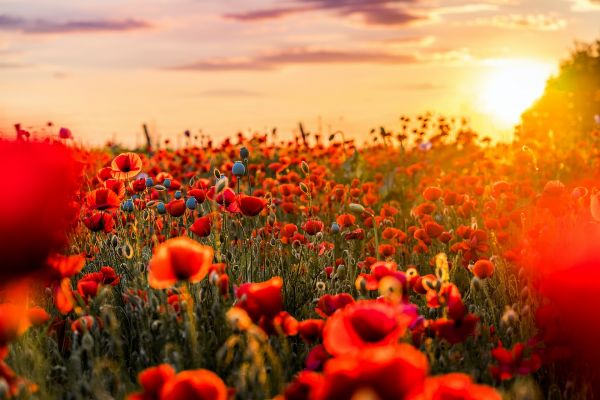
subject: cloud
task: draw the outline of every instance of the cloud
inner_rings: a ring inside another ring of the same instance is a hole
[[[323,11],[330,12],[338,16],[345,17],[358,16],[366,25],[393,26],[400,26],[409,24],[416,21],[427,19],[424,15],[415,14],[397,6],[401,4],[415,3],[418,0],[294,0],[295,6],[283,8],[279,8],[252,10],[236,13],[225,14],[224,17],[230,19],[247,22],[281,18],[300,13],[316,11]]]
[[[27,34],[60,34],[83,33],[114,32],[122,32],[152,28],[152,26],[149,22],[135,19],[102,19],[80,20],[73,20],[60,22],[43,19],[28,19],[7,15],[0,15],[0,30],[21,32]]]
[[[519,29],[545,31],[554,31],[564,29],[567,25],[567,21],[554,15],[544,14],[525,15],[517,14],[513,14],[511,15],[499,15],[483,18],[478,18],[470,22],[469,25],[478,26],[489,26],[507,29]]]
[[[384,64],[404,64],[417,62],[416,58],[412,55],[381,52],[359,51],[321,50],[302,48],[294,48],[258,55],[250,58],[240,59],[225,58],[219,59],[201,60],[197,62],[168,68],[172,70],[207,71],[231,71],[254,70],[270,70],[289,65],[312,64],[356,64],[361,63]]]
[[[0,69],[19,69],[27,67],[27,65],[19,63],[13,62],[8,62],[0,61]]]

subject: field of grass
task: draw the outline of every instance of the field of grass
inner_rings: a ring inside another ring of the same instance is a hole
[[[457,121],[427,115],[405,120],[400,132],[374,131],[364,144],[348,140],[339,132],[331,136],[305,133],[291,141],[281,141],[273,134],[239,135],[218,143],[188,136],[186,146],[174,150],[167,144],[132,151],[114,146],[97,149],[79,148],[68,139],[1,141],[0,164],[6,175],[0,207],[3,217],[2,254],[8,256],[2,278],[14,283],[3,290],[0,308],[0,393],[7,397],[53,399],[383,399],[592,399],[599,381],[593,367],[600,355],[597,339],[600,276],[597,271],[600,212],[598,130],[568,144],[522,135],[510,143],[493,143]]]

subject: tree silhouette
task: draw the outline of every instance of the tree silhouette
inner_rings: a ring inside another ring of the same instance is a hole
[[[547,81],[545,90],[541,98],[533,104],[533,106],[523,113],[519,135],[535,136],[543,140],[552,134],[557,142],[572,139],[576,139],[588,134],[599,124],[600,106],[600,39],[592,43],[576,43],[569,57],[561,63],[558,74]]]

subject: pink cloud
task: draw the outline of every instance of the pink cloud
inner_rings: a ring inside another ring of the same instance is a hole
[[[135,19],[106,19],[84,20],[75,20],[60,22],[43,19],[34,19],[28,20],[23,18],[6,15],[0,15],[0,30],[18,31],[27,34],[59,34],[82,33],[113,32],[121,32],[145,29],[153,27],[149,22]]]
[[[270,70],[289,65],[308,64],[334,64],[339,63],[352,64],[361,63],[384,64],[405,64],[417,62],[417,59],[412,55],[381,52],[355,51],[323,50],[314,50],[303,48],[296,48],[260,55],[245,59],[220,59],[202,60],[193,63],[167,68],[176,70],[203,71]]]

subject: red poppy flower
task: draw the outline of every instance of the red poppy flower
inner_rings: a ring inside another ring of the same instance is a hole
[[[281,294],[281,289],[284,281],[279,277],[274,277],[267,281],[259,283],[246,283],[240,286],[235,293],[238,300],[235,306],[245,310],[253,321],[256,323],[263,317],[270,319],[274,317],[281,311],[283,306]]]
[[[202,204],[205,201],[206,197],[206,191],[205,189],[201,189],[195,188],[197,189],[192,189],[188,191],[188,195],[194,197],[196,200],[198,204]]]
[[[29,326],[29,322],[25,308],[18,305],[7,303],[2,303],[0,306],[0,350],[17,337],[26,331]]]
[[[314,319],[308,319],[298,323],[298,332],[301,338],[309,343],[313,343],[321,338],[323,329],[326,321]]]
[[[64,255],[54,254],[48,260],[48,274],[50,279],[58,280],[71,277],[79,273],[85,264],[85,259],[82,255],[62,256]]]
[[[505,348],[501,344],[490,352],[498,364],[490,367],[490,371],[495,378],[499,380],[507,380],[517,375],[527,375],[536,371],[541,367],[541,359],[539,355],[534,352],[527,357],[525,353],[526,348],[524,344],[520,343],[515,344],[511,350]]]
[[[428,365],[426,356],[412,346],[406,344],[378,347],[370,350],[332,358],[324,366],[324,383],[316,389],[313,398],[319,400],[348,400],[362,398],[375,398],[383,400],[405,399],[411,392],[421,389],[427,375]]]
[[[354,298],[350,294],[344,293],[339,294],[335,295],[326,294],[321,297],[318,302],[315,310],[318,314],[324,318],[326,318],[331,315],[336,311],[346,306],[346,305],[354,303]]]
[[[378,249],[378,253],[383,257],[386,258],[391,257],[396,253],[396,249],[393,245],[387,244],[381,244]]]
[[[492,262],[488,260],[484,259],[479,259],[474,265],[472,269],[473,274],[478,278],[483,279],[488,278],[492,276],[494,272],[494,266]]]
[[[500,394],[494,389],[488,386],[475,384],[470,376],[462,373],[452,373],[433,377],[428,377],[425,381],[423,389],[420,393],[416,391],[408,397],[408,400],[444,400],[448,399],[473,400],[502,400]]]
[[[178,217],[182,216],[185,212],[186,211],[186,207],[185,200],[183,199],[175,199],[166,204],[166,208],[169,214],[174,217]]]
[[[197,235],[201,237],[206,237],[210,235],[211,231],[211,221],[209,216],[204,216],[195,220],[191,226],[190,231]]]
[[[429,237],[436,238],[440,236],[444,231],[444,227],[441,225],[437,223],[432,221],[428,221],[425,225],[425,231]]]
[[[196,370],[190,370],[181,372],[167,380],[161,389],[160,394],[160,400],[165,400],[196,399],[201,400],[205,399],[216,400],[227,400],[228,396],[228,391],[226,386],[219,376],[209,370],[201,369]]]
[[[313,393],[316,393],[320,388],[324,380],[322,375],[312,371],[301,371],[295,379],[285,388],[283,396],[284,400],[308,400],[313,398]]]
[[[38,306],[34,306],[28,310],[28,318],[32,325],[37,326],[43,325],[50,320],[50,315],[42,308]]]
[[[317,219],[311,219],[307,221],[302,225],[302,228],[307,234],[312,236],[322,231],[324,226],[323,222],[321,220]]]
[[[72,331],[77,333],[82,334],[89,330],[93,328],[97,325],[97,321],[92,316],[86,315],[88,316],[82,316],[72,322],[71,327]]]
[[[169,364],[162,364],[157,366],[148,368],[142,371],[138,375],[138,382],[142,388],[141,392],[131,394],[126,398],[129,400],[156,400],[160,398],[160,392],[162,388],[168,380],[175,376],[175,370]]]
[[[461,343],[474,334],[479,318],[472,314],[467,314],[464,318],[453,320],[454,319],[441,318],[430,322],[430,328],[437,336],[451,344]]]
[[[429,186],[424,190],[423,195],[424,198],[429,201],[435,201],[439,199],[442,195],[443,194],[442,190],[438,187],[433,186]]]
[[[73,201],[74,195],[80,184],[79,174],[81,169],[70,149],[60,144],[47,143],[6,141],[0,139],[0,169],[3,173],[2,182],[3,190],[0,199],[0,252],[3,266],[0,270],[0,282],[4,284],[13,279],[28,275],[34,271],[45,268],[46,260],[51,253],[61,250],[67,243],[67,234],[72,222],[79,212]]]
[[[336,222],[338,223],[340,227],[348,228],[355,224],[356,218],[354,215],[348,214],[341,214],[336,218]]]
[[[323,332],[323,342],[328,352],[335,356],[360,351],[368,352],[370,348],[396,343],[403,334],[410,323],[415,319],[416,315],[405,313],[402,307],[376,301],[358,301],[333,314],[326,322]]]
[[[213,260],[213,251],[212,247],[202,245],[194,240],[184,237],[178,237],[167,240],[157,247],[150,262],[149,267],[148,281],[151,287],[159,289],[163,289],[173,286],[177,281],[184,280],[191,282],[199,282],[206,276]]]
[[[133,153],[129,152],[127,153],[122,153],[117,156],[113,160],[111,164],[112,174],[115,179],[123,180],[130,179],[134,177],[140,173],[142,169],[142,161],[138,154]]]
[[[109,210],[118,208],[120,204],[120,200],[115,192],[109,189],[104,188],[102,189],[97,189],[87,194],[86,198],[86,202],[89,209],[94,210]]]
[[[239,205],[242,213],[247,216],[255,216],[259,214],[265,207],[268,202],[263,198],[253,196],[241,195],[239,199]]]
[[[115,223],[112,215],[106,212],[92,212],[83,218],[83,222],[86,227],[93,232],[99,232],[101,231],[107,233],[111,232],[114,228]]]

